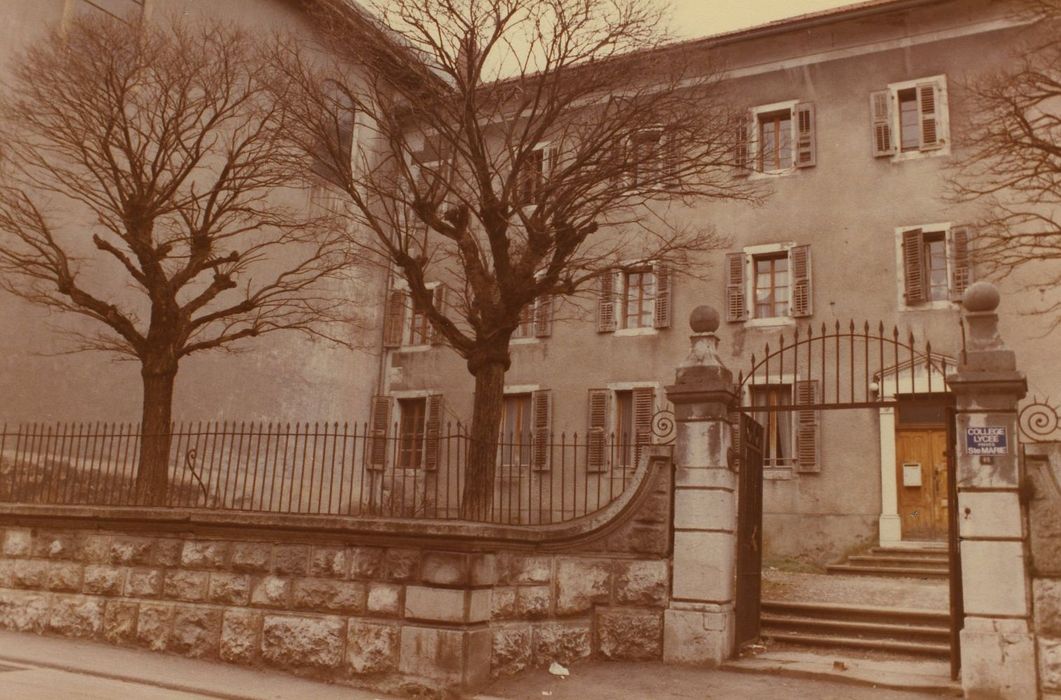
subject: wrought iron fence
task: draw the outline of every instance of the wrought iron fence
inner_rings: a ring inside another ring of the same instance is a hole
[[[470,440],[461,425],[448,426],[437,434],[400,434],[398,427],[381,434],[362,424],[310,423],[217,422],[174,425],[171,432],[167,491],[163,501],[166,507],[235,511],[348,516],[466,519],[461,510]],[[562,522],[583,516],[609,505],[630,486],[642,446],[653,438],[559,433],[549,442],[507,435],[499,445],[491,507],[474,520],[506,524]],[[136,482],[140,443],[144,436],[136,424],[34,424],[0,428],[0,502],[66,505],[137,506]]]

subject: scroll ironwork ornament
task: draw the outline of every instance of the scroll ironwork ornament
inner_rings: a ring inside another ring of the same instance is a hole
[[[1061,439],[1061,434],[1058,430],[1061,419],[1057,407],[1049,403],[1049,399],[1041,400],[1033,397],[1033,401],[1021,409],[1018,421],[1019,429],[1023,437],[1033,442],[1045,442]]]
[[[674,412],[666,409],[658,410],[653,416],[651,423],[651,429],[655,444],[667,445],[675,443],[676,438],[676,425]]]

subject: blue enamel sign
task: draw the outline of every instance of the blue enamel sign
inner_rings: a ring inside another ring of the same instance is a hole
[[[1008,431],[1006,427],[998,426],[986,426],[984,427],[966,427],[965,432],[966,453],[970,455],[1008,455]]]

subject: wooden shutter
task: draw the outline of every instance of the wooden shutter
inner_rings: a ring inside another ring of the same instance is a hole
[[[531,408],[533,425],[532,432],[532,467],[537,470],[548,470],[550,465],[550,455],[552,416],[552,398],[550,390],[539,390],[533,392],[531,396]]]
[[[904,276],[904,286],[906,302],[909,305],[919,304],[926,301],[926,287],[924,257],[924,236],[921,228],[903,232],[902,245],[902,253]]]
[[[939,102],[940,92],[936,83],[924,83],[917,86],[918,111],[920,119],[920,148],[924,150],[942,147],[941,135],[939,131]]]
[[[606,468],[607,442],[606,436],[610,391],[605,389],[590,389],[588,396],[587,453],[587,471],[602,471]]]
[[[747,315],[744,274],[745,270],[745,257],[743,253],[731,253],[726,255],[726,268],[725,272],[726,288],[726,307],[727,321],[738,322],[746,320]]]
[[[654,307],[654,327],[658,329],[670,328],[672,320],[672,303],[673,271],[667,263],[659,263],[654,266],[654,272],[656,280],[656,295]]]
[[[815,108],[813,103],[800,103],[795,106],[794,113],[796,128],[796,157],[795,164],[799,168],[816,166]]]
[[[734,164],[737,176],[749,176],[751,172],[752,158],[750,133],[752,121],[748,115],[742,115],[736,126],[735,133],[735,145]]]
[[[796,317],[809,317],[813,314],[812,295],[811,250],[809,245],[793,246],[789,251],[789,261],[792,279],[791,316]]]
[[[400,290],[391,290],[388,294],[384,312],[384,335],[383,346],[389,348],[401,347],[404,328],[406,305],[406,294]]]
[[[614,332],[617,326],[616,309],[616,298],[617,288],[616,281],[617,273],[612,270],[605,270],[599,274],[598,279],[597,326],[598,333]]]
[[[369,426],[369,442],[368,446],[369,460],[369,469],[383,469],[386,465],[388,442],[388,432],[390,425],[393,401],[391,397],[385,396],[377,396],[373,398]]]
[[[820,471],[820,448],[818,411],[812,408],[801,409],[796,410],[796,435],[797,443],[796,447],[798,471],[805,473],[816,473]],[[797,406],[810,406],[818,402],[818,380],[813,380],[795,381],[795,402]]]
[[[873,155],[877,157],[892,155],[895,153],[895,146],[893,142],[891,119],[891,96],[890,91],[884,90],[871,93],[870,98],[872,133]]]
[[[639,462],[642,445],[652,444],[652,419],[655,412],[655,390],[651,386],[632,389],[633,419],[633,425],[635,436],[635,467]]]
[[[552,333],[554,310],[554,297],[551,295],[545,295],[538,298],[534,310],[533,323],[534,321],[534,332],[536,337],[549,337]]]
[[[435,470],[438,466],[441,436],[444,413],[444,403],[442,394],[434,394],[427,397],[426,404],[424,457],[424,465],[426,469]]]
[[[957,227],[952,229],[950,233],[951,245],[951,299],[959,302],[971,281],[971,263],[969,251],[969,241],[970,235],[968,227]]]
[[[446,315],[448,291],[447,286],[441,283],[433,289],[433,304],[436,310],[442,315]],[[430,323],[430,340],[431,344],[439,344],[444,342],[444,337],[438,330],[434,323]]]

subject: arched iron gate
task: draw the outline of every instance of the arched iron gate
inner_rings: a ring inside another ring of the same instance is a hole
[[[767,343],[760,354],[752,354],[749,367],[738,374],[739,410],[734,423],[733,458],[739,469],[738,546],[736,612],[738,645],[758,638],[760,630],[762,547],[762,481],[768,435],[754,417],[786,412],[794,414],[792,430],[798,472],[818,472],[820,458],[819,411],[897,407],[900,401],[936,400],[947,391],[945,376],[958,367],[951,357],[934,352],[929,340],[918,341],[912,331],[901,333],[895,325],[888,331],[883,323],[857,325],[853,320],[843,324],[795,327],[790,335],[781,334],[773,344]],[[948,439],[947,466],[948,537],[950,560],[951,636],[951,666],[956,678],[959,657],[958,638],[962,618],[960,565],[956,519],[957,508],[954,409],[950,402],[945,412]],[[772,401],[756,403],[756,390],[790,386],[789,400],[776,391]]]

